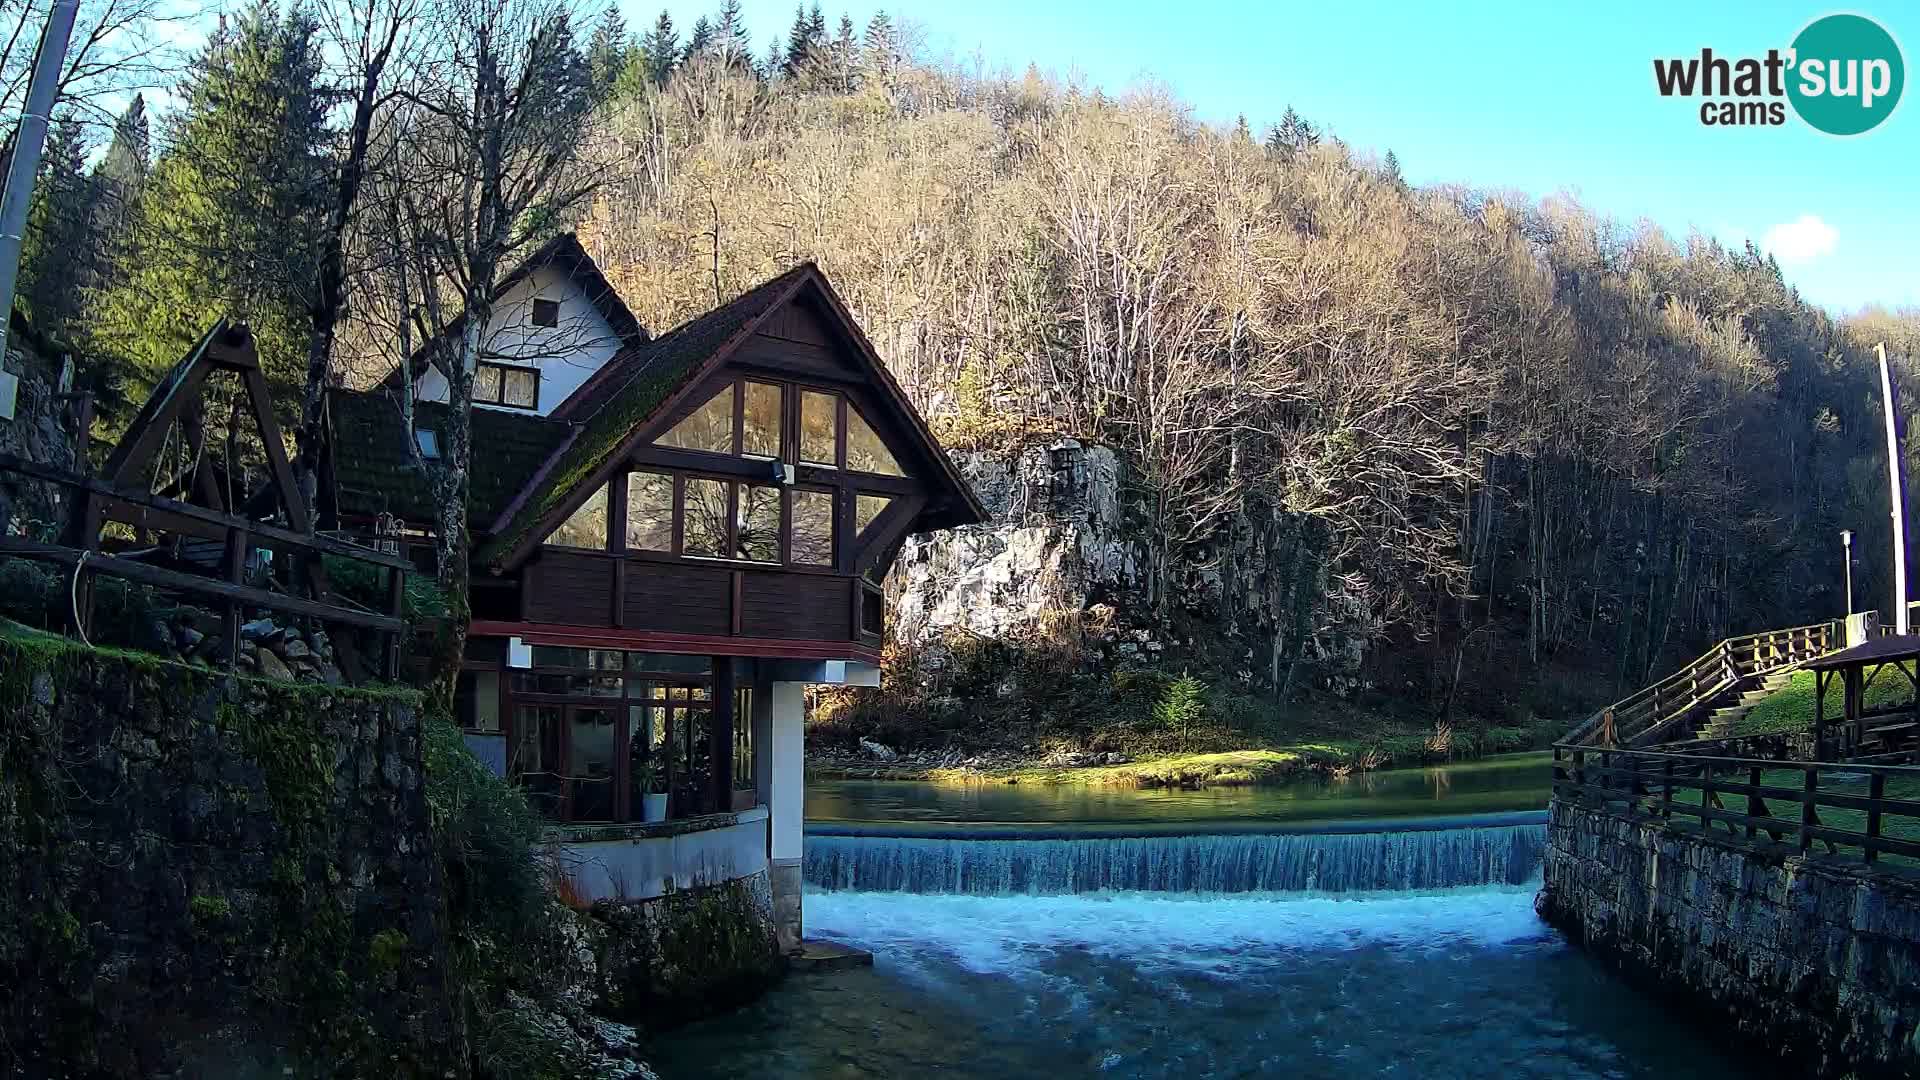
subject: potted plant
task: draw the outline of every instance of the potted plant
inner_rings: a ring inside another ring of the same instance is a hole
[[[649,823],[667,820],[668,795],[664,789],[665,776],[656,759],[650,756],[635,764],[637,786],[642,793],[642,820]]]

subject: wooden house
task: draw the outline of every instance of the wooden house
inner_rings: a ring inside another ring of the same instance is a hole
[[[458,702],[470,743],[563,823],[643,823],[665,792],[671,818],[735,814],[765,806],[774,893],[797,929],[801,814],[801,691],[805,683],[875,684],[886,613],[881,581],[906,536],[985,520],[983,511],[820,270],[805,263],[656,338],[639,324],[571,234],[549,243],[502,282],[476,379],[470,512],[474,621]],[[370,392],[333,392],[320,512],[342,528],[419,539],[434,516],[426,480],[410,462],[409,438],[428,456],[438,452],[447,382],[429,363],[416,362],[411,380],[396,376]],[[417,399],[415,432],[406,432],[397,398],[411,384]]]

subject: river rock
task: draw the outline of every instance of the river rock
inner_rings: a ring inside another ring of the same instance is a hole
[[[859,747],[864,754],[877,760],[885,762],[895,762],[899,756],[895,750],[869,738],[863,737],[859,741]]]
[[[296,636],[289,635],[282,643],[280,652],[284,659],[291,661],[308,659],[312,655],[312,651],[307,642]]]

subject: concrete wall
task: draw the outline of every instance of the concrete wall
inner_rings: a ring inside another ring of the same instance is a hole
[[[1744,1048],[1782,1059],[1789,1075],[1920,1076],[1920,882],[1835,857],[1802,855],[1780,844],[1748,844],[1723,833],[1703,834],[1689,827],[1641,821],[1556,800],[1551,811],[1539,913],[1602,961],[1650,990],[1670,994]]]
[[[768,867],[768,809],[763,805],[736,813],[649,824],[561,828],[558,857],[584,900],[648,900],[673,890],[689,890],[766,874]]]
[[[619,349],[620,341],[581,288],[550,266],[530,274],[499,299],[486,336],[484,359],[524,367],[539,367],[541,375],[537,413],[545,416],[606,363]],[[551,328],[535,327],[529,320],[534,298],[560,300],[558,326]],[[446,401],[447,381],[439,372],[430,370],[420,378],[418,393],[421,400]]]

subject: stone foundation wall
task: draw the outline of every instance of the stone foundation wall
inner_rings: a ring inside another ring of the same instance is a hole
[[[771,887],[765,869],[748,877],[713,885],[673,890],[655,898],[634,900],[601,900],[589,912],[602,929],[597,945],[602,1009],[617,1020],[650,1027],[663,1027],[754,999],[785,971],[784,957],[777,944]]]
[[[464,1076],[463,1042],[447,993],[441,880],[432,847],[420,732],[412,694],[275,683],[0,627],[0,967],[16,992],[0,995],[0,1076]]]
[[[1646,988],[1684,1001],[1737,1045],[1783,1061],[1786,1071],[1775,1075],[1908,1077],[1920,1074],[1920,881],[1836,858],[1804,857],[1780,844],[1748,844],[1722,833],[1704,834],[1684,826],[1641,821],[1556,800],[1551,811],[1538,912],[1603,962]]]

